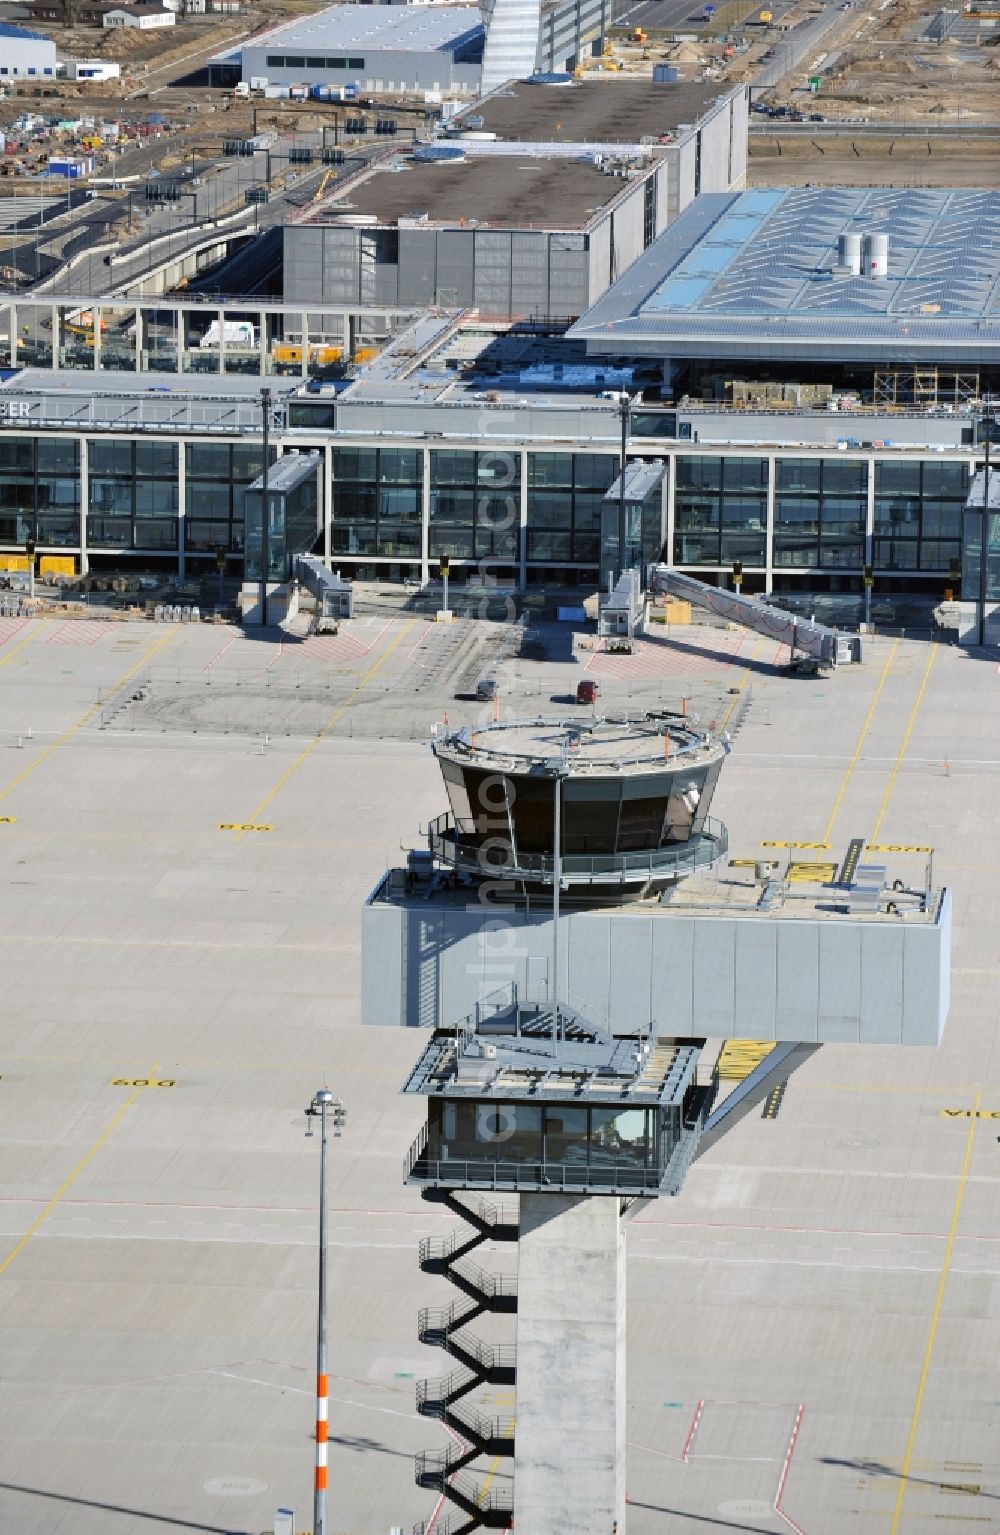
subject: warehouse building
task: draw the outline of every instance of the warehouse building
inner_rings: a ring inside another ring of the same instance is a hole
[[[723,91],[707,83],[657,85],[645,81],[558,84],[521,82],[477,106],[474,128],[459,116],[446,145],[375,168],[284,230],[284,294],[291,301],[374,305],[476,307],[487,315],[560,321],[581,316],[702,191],[727,191],[742,184],[746,165],[747,99],[744,87]]]
[[[227,85],[237,64],[243,82],[264,81],[271,85],[353,85],[368,93],[389,94],[436,93],[447,96],[479,94],[484,31],[477,7],[467,5],[400,6],[343,4],[284,23],[245,42],[241,48],[209,61],[210,84]]]
[[[0,51],[3,61],[0,65],[0,79],[54,78],[57,72],[56,59],[56,48],[54,42],[44,34],[6,22],[0,22]]]

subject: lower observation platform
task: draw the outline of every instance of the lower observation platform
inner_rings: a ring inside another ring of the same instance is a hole
[[[402,1091],[428,1097],[428,1120],[410,1150],[406,1166],[407,1181],[429,1187],[634,1196],[678,1193],[693,1156],[712,1093],[695,1079],[701,1043],[610,1036],[564,1006],[520,1006],[516,996],[506,995],[455,1029],[434,1031]]]

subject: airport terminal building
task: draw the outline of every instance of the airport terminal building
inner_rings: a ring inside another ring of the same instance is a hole
[[[315,454],[319,485],[315,549],[349,576],[382,580],[427,579],[447,553],[456,585],[488,575],[508,585],[594,588],[599,580],[601,507],[619,472],[625,394],[627,460],[654,464],[645,514],[650,556],[723,581],[739,560],[748,590],[859,593],[864,566],[873,566],[879,594],[939,593],[956,578],[967,489],[996,425],[999,260],[986,235],[1000,226],[1000,193],[802,189],[796,192],[728,194],[696,200],[567,333],[565,328],[488,321],[472,312],[281,305],[214,307],[194,299],[96,303],[92,336],[79,336],[80,300],[8,302],[0,333],[19,338],[17,361],[33,363],[0,384],[0,551],[18,552],[32,536],[41,552],[72,555],[81,569],[209,572],[220,548],[237,575],[245,552],[244,491],[262,470],[262,385],[271,389],[269,431],[273,454]],[[772,239],[796,257],[780,271],[768,247]],[[879,269],[865,273],[847,230]]]

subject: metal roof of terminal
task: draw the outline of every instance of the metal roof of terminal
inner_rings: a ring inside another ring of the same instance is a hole
[[[308,16],[299,17],[244,40],[242,49],[277,46],[310,49],[345,49],[352,47],[449,50],[483,30],[477,6],[468,5],[398,5],[338,4]]]
[[[1000,342],[1000,192],[968,189],[803,188],[751,190],[740,194],[711,194],[698,198],[574,327],[571,334],[619,348],[629,344],[684,355],[778,355],[808,343],[825,356],[864,356],[869,348],[913,358],[964,360]],[[843,234],[885,234],[888,238],[888,273],[884,279],[850,275],[838,266],[838,238]]]

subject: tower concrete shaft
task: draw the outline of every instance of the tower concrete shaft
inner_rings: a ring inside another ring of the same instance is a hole
[[[619,1535],[625,1532],[625,1344],[626,1300],[625,1237],[618,1198],[532,1193],[521,1195],[518,1251],[517,1414],[514,1466],[516,1528],[519,1535],[610,1535],[616,1525]]]

